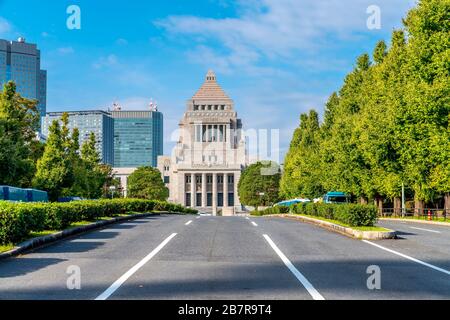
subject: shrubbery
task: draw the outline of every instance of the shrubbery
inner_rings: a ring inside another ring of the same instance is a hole
[[[291,213],[315,216],[338,221],[354,227],[367,226],[374,226],[377,219],[377,211],[375,206],[354,204],[324,204],[302,203],[290,207],[282,206],[272,207],[262,211],[253,212],[252,215],[262,216],[263,215]]]
[[[197,211],[175,204],[160,201],[150,200],[128,199],[118,199],[114,200],[80,201],[68,203],[20,203],[0,202],[0,244],[15,243],[27,237],[31,231],[39,232],[45,230],[61,230],[68,227],[73,223],[81,221],[92,221],[102,217],[111,217],[132,212],[140,212],[165,211],[175,213],[195,214]]]

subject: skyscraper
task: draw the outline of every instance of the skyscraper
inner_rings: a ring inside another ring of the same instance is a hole
[[[69,116],[69,129],[79,128],[80,134],[80,146],[87,140],[88,140],[91,132],[95,133],[97,144],[97,150],[103,163],[108,164],[116,168],[122,168],[133,169],[142,166],[152,166],[156,167],[158,156],[163,155],[163,114],[155,109],[151,111],[121,111],[118,106],[115,111],[77,111],[67,112]],[[61,119],[63,112],[49,112],[42,120],[42,135],[48,136],[49,129],[53,121]]]
[[[14,41],[0,40],[0,85],[3,89],[4,84],[11,80],[15,82],[17,87],[17,92],[26,98],[38,100],[38,107],[41,117],[45,117],[46,111],[47,72],[41,69],[41,65],[40,50],[38,50],[36,44],[25,43],[25,39],[19,37],[18,41]]]
[[[91,132],[95,134],[97,143],[96,148],[100,156],[100,158],[104,164],[114,165],[114,144],[113,146],[114,125],[113,120],[108,112],[102,111],[76,111],[74,112],[67,112],[69,116],[69,128],[71,131],[75,128],[79,128],[80,135],[79,140],[80,146],[89,139]],[[42,120],[42,133],[44,136],[48,136],[49,129],[53,121],[61,119],[63,112],[49,112]]]
[[[114,168],[134,168],[142,166],[151,166],[156,167],[158,156],[163,155],[163,116],[159,111],[112,111],[111,114],[114,120]]]

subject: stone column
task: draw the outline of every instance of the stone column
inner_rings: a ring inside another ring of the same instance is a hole
[[[241,174],[240,172],[236,172],[235,174],[234,172],[234,204],[235,212],[241,210],[241,205],[240,200],[238,194],[238,185],[240,178]]]
[[[207,177],[206,173],[203,173],[202,176],[202,207],[205,208],[207,207]]]
[[[223,208],[227,208],[228,206],[228,174],[226,173],[224,173],[223,178]]]
[[[218,196],[217,187],[217,173],[213,173],[212,193],[212,199],[213,215],[217,215],[217,200]]]
[[[191,176],[191,207],[194,208],[196,207],[196,182],[195,177],[196,177],[194,173],[192,173]]]
[[[181,183],[182,198],[180,200],[182,204],[186,207],[187,207],[186,198],[186,174],[183,173],[182,177],[181,175]],[[180,184],[178,187],[178,192],[180,189]],[[178,179],[180,179],[180,176],[178,176]],[[178,182],[180,182],[179,180]]]

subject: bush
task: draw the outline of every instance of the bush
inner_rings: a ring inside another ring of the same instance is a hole
[[[255,211],[250,214],[256,216],[260,216],[274,214],[286,213],[290,212],[296,214],[315,216],[338,221],[353,227],[368,226],[374,226],[377,219],[377,211],[376,206],[355,204],[325,204],[319,203],[315,204],[311,203],[300,203],[289,207],[278,206],[276,207],[272,207],[262,211]]]
[[[15,243],[22,240],[28,236],[31,231],[39,232],[45,230],[61,230],[66,228],[73,223],[83,221],[93,221],[101,217],[112,217],[133,212],[142,212],[163,211],[173,213],[192,214],[196,214],[198,211],[183,206],[162,201],[131,199],[116,199],[114,200],[81,201],[66,203],[20,203],[0,202],[0,244]]]

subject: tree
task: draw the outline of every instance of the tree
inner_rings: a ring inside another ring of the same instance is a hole
[[[258,162],[247,167],[242,173],[238,186],[239,197],[242,204],[256,207],[273,205],[275,203],[279,201],[279,195],[281,172],[278,164],[270,161],[265,161],[263,162]]]
[[[63,147],[61,128],[58,121],[54,121],[49,129],[49,133],[43,156],[37,163],[37,171],[33,181],[33,186],[38,189],[44,190],[48,192],[50,201],[56,201],[60,196],[63,189],[71,186],[71,181],[67,178],[70,174],[70,170],[68,167],[68,161],[67,156]]]
[[[398,133],[398,137],[403,141],[400,160],[408,172],[408,184],[414,190],[416,197],[416,206],[423,207],[423,202],[435,199],[438,193],[450,193],[450,173],[449,164],[450,136],[449,132],[450,106],[450,0],[423,0],[418,2],[418,6],[409,12],[405,21],[405,28],[408,33],[407,60],[405,71],[407,82],[405,89],[405,105],[398,111],[397,120],[402,126]]]
[[[377,64],[381,64],[384,60],[385,57],[387,53],[386,51],[387,49],[386,43],[382,40],[378,42],[375,48],[373,56],[374,60]]]
[[[81,194],[73,193],[73,191],[76,180],[83,176],[83,168],[78,154],[79,148],[79,133],[78,129],[74,129],[71,134],[69,128],[69,117],[67,113],[64,113],[61,119],[61,126],[59,121],[55,120],[50,127],[47,141],[42,158],[38,161],[36,174],[32,181],[35,188],[44,190],[48,192],[50,201],[55,201],[62,196],[78,196]],[[83,185],[79,190],[85,189]]]
[[[323,194],[324,190],[322,186],[321,179],[322,174],[320,166],[320,158],[319,154],[320,136],[319,117],[316,111],[312,110],[307,114],[302,114],[301,117],[300,127],[296,130],[288,153],[285,160],[283,177],[281,179],[280,195],[285,198],[294,198],[298,197],[313,198]]]
[[[91,132],[88,140],[82,145],[81,152],[81,157],[85,162],[89,169],[94,169],[100,162],[100,157],[98,152],[96,148],[97,143],[95,133]]]
[[[29,187],[35,170],[35,159],[39,152],[39,142],[35,141],[35,136],[39,123],[39,114],[36,106],[38,101],[22,98],[16,91],[16,85],[12,82],[8,82],[4,87],[0,95],[0,185],[9,185],[21,187]]]
[[[96,148],[97,142],[95,134],[92,131],[88,140],[84,142],[79,153],[78,133],[78,129],[74,128],[72,135],[72,142],[69,149],[73,159],[72,161],[74,172],[74,181],[71,187],[64,192],[68,195],[91,199],[98,199],[105,195],[104,189],[106,184],[110,183],[110,185],[114,182],[112,176],[112,169],[110,166],[101,164],[99,154]]]
[[[165,201],[169,196],[169,191],[165,185],[162,179],[160,171],[158,169],[151,167],[140,167],[131,174],[128,178],[128,197],[133,198],[153,200],[158,200]]]

